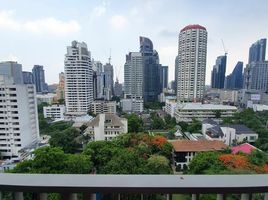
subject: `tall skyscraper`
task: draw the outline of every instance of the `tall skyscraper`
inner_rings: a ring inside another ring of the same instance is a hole
[[[131,52],[127,55],[126,56],[126,61],[124,67],[124,87],[125,97],[138,98],[142,98],[143,94],[143,61],[142,54],[139,52]]]
[[[252,62],[265,61],[266,47],[266,39],[261,39],[259,40],[253,44],[251,46],[249,50],[249,57],[248,64],[250,64]]]
[[[71,45],[67,47],[67,53],[65,56],[65,95],[66,107],[67,111],[66,114],[74,116],[85,115],[89,111],[91,102],[93,101],[93,77],[91,61],[91,55],[87,48],[86,43],[82,42],[73,41]]]
[[[57,95],[57,99],[60,100],[66,99],[65,98],[65,76],[64,72],[61,72],[59,75],[59,81],[56,91]]]
[[[38,142],[39,138],[39,130],[38,119],[37,106],[35,86],[32,84],[23,84],[22,82],[18,83],[17,77],[23,78],[22,77],[21,65],[20,64],[16,71],[13,64],[4,67],[7,71],[3,72],[2,67],[0,67],[0,142],[1,140],[0,151],[1,157],[6,158],[17,158],[21,149]]]
[[[34,84],[33,77],[33,76],[32,72],[23,71],[22,73],[23,77],[23,83],[26,84]]]
[[[177,98],[178,102],[183,101],[192,101],[194,102],[202,100],[205,87],[206,66],[207,44],[207,32],[205,27],[198,25],[188,25],[181,30],[179,35],[178,52],[177,77]]]
[[[236,65],[231,74],[227,76],[226,75],[225,84],[225,89],[232,89],[230,90],[242,89],[243,87],[243,62],[239,61]]]
[[[33,80],[36,87],[36,92],[39,93],[43,93],[48,91],[47,85],[45,81],[45,75],[44,71],[43,66],[39,65],[34,65],[33,70],[32,68]]]
[[[213,69],[211,75],[211,86],[212,88],[216,88],[220,89],[224,88],[225,75],[226,69],[226,64],[227,56],[225,55],[223,56],[221,56],[217,57],[216,62],[216,63],[213,67]]]
[[[159,67],[160,73],[159,71],[160,77],[160,87],[162,93],[163,89],[169,88],[168,87],[168,66],[165,66],[159,65]]]
[[[121,82],[120,84],[118,79],[117,78],[114,86],[114,95],[118,97],[121,97],[123,93],[122,88],[123,90],[122,86]]]
[[[261,39],[251,45],[249,52],[249,62],[244,71],[244,88],[249,90],[251,89],[263,91],[268,91],[268,61],[265,61],[266,49],[266,39]]]
[[[154,50],[152,41],[148,38],[144,37],[140,37],[140,52],[142,56],[143,62],[143,94],[144,102],[153,102],[158,100],[158,96],[161,92],[160,73],[159,57],[157,51]]]
[[[103,66],[101,62],[99,61],[94,61],[93,59],[92,65],[94,76],[93,74],[94,95],[94,99],[102,99],[104,98],[105,76],[103,69]]]
[[[178,59],[180,57],[176,56],[175,62],[175,66],[174,81],[174,86],[173,84],[174,87],[173,88],[175,92],[176,96],[177,94],[177,84],[178,80],[177,82],[178,76],[178,67],[179,69],[178,62],[179,64]]]
[[[22,66],[22,65],[12,61],[8,61],[6,62],[1,62],[0,65],[0,74],[4,75],[5,77],[9,77],[14,79],[14,83],[17,84],[23,84]]]
[[[110,100],[114,93],[114,84],[113,73],[114,75],[113,69],[113,65],[112,65],[109,63],[108,63],[103,66],[104,70],[104,77],[105,81],[104,82],[104,97],[106,100]]]

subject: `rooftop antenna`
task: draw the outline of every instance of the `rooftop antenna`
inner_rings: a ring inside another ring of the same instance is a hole
[[[111,63],[111,47],[110,50],[110,54],[108,60],[110,65]]]
[[[223,39],[221,39],[221,40],[223,47],[225,55],[226,57],[228,53],[228,51],[225,46]]]

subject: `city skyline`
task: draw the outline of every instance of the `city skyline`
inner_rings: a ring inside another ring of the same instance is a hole
[[[47,83],[58,83],[58,74],[64,70],[64,60],[65,48],[74,40],[86,42],[94,60],[99,60],[104,64],[109,60],[110,48],[116,78],[119,72],[119,81],[123,82],[123,71],[126,53],[138,49],[139,36],[149,37],[154,42],[154,46],[158,51],[161,64],[169,66],[169,81],[174,79],[175,60],[177,53],[177,43],[179,31],[188,24],[200,24],[206,27],[208,34],[208,47],[206,77],[206,84],[210,83],[210,72],[217,56],[225,54],[220,40],[223,39],[228,51],[227,67],[226,74],[230,74],[238,61],[242,61],[247,65],[248,57],[248,50],[251,44],[261,38],[267,38],[268,30],[265,21],[268,15],[265,9],[267,2],[261,0],[257,2],[239,0],[231,3],[206,0],[206,3],[194,1],[170,1],[167,5],[163,0],[153,1],[122,2],[102,1],[76,2],[66,1],[64,5],[59,2],[50,1],[42,2],[37,2],[30,0],[22,2],[16,0],[7,3],[1,0],[0,15],[1,44],[5,47],[0,50],[0,61],[15,60],[22,64],[24,71],[30,71],[33,65],[43,65]]]

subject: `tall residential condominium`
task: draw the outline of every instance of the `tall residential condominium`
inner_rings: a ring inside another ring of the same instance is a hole
[[[266,39],[264,38],[259,40],[253,44],[251,46],[249,50],[249,58],[248,63],[250,64],[252,62],[265,61],[266,47]]]
[[[124,93],[125,97],[137,98],[141,98],[143,95],[143,61],[142,54],[139,52],[131,52],[127,55],[126,56],[126,61],[124,67]]]
[[[15,84],[23,84],[22,66],[22,65],[16,62],[10,61],[6,61],[8,62],[0,62],[0,74],[6,76],[4,77],[9,77],[13,79]]]
[[[225,84],[225,89],[229,89],[233,90],[242,89],[243,87],[243,62],[239,61],[236,65],[231,74],[227,76],[226,75]]]
[[[65,91],[66,113],[67,115],[76,116],[86,115],[90,108],[90,105],[93,101],[93,77],[91,61],[91,55],[87,48],[86,43],[82,42],[73,41],[71,45],[67,47],[67,53],[65,56]]]
[[[109,64],[111,63],[107,63],[103,66],[104,70],[104,99],[109,100],[110,100],[114,93],[114,76],[113,65]]]
[[[26,84],[34,84],[33,77],[33,76],[32,72],[24,71],[22,71],[23,79],[23,83]]]
[[[220,89],[224,88],[225,75],[226,69],[226,64],[227,56],[225,55],[223,56],[221,56],[217,57],[216,62],[216,63],[213,67],[213,69],[211,75],[211,86],[212,88],[216,88]]]
[[[57,100],[59,100],[57,101],[65,99],[65,76],[64,72],[60,72],[62,73],[59,73],[59,82],[57,86],[56,92],[57,96]]]
[[[160,70],[158,70],[162,67],[159,65],[159,57],[157,51],[154,50],[152,41],[148,38],[144,37],[140,37],[140,52],[142,56],[143,62],[143,96],[144,102],[153,102],[158,100],[158,96],[161,92],[160,74]]]
[[[17,72],[10,76],[11,75],[7,73],[3,73],[0,69],[0,151],[1,157],[6,158],[15,158],[19,157],[19,151],[23,148],[28,147],[38,142],[39,138],[39,130],[38,119],[37,106],[35,86],[33,84],[29,84],[17,83],[16,77],[22,77],[21,67]],[[9,71],[12,70],[11,64]]]
[[[205,87],[206,66],[207,44],[207,32],[205,27],[198,25],[188,25],[181,30],[179,35],[178,50],[178,54],[177,75],[176,73],[177,79],[177,100],[181,102],[182,101],[192,101],[194,102],[202,100]]]
[[[32,68],[33,80],[36,87],[36,92],[39,93],[44,93],[48,92],[48,87],[45,81],[45,75],[44,71],[43,66],[39,65],[34,65],[33,70]]]
[[[160,78],[160,87],[162,93],[163,89],[167,89],[168,87],[168,66],[165,66],[159,65],[159,68],[160,72],[159,70]]]

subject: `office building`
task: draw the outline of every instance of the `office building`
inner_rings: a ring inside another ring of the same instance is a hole
[[[95,114],[108,113],[116,114],[116,102],[114,101],[102,101],[98,100],[91,103],[91,112]]]
[[[104,70],[104,99],[106,100],[110,100],[112,97],[114,93],[114,84],[113,73],[114,75],[113,69],[113,65],[109,64],[111,63],[107,63],[103,66]]]
[[[118,117],[117,115],[113,114],[99,114],[98,116],[86,124],[87,128],[85,131],[85,135],[89,135],[90,136],[92,141],[108,141],[120,135],[128,132],[128,124],[127,119]]]
[[[227,76],[226,75],[225,84],[225,89],[235,90],[242,89],[243,87],[243,62],[241,62],[239,61],[236,65],[231,74]]]
[[[144,110],[144,102],[142,98],[125,98],[120,100],[120,105],[122,109],[123,112],[129,112],[142,113]]]
[[[161,92],[161,82],[162,68],[160,64],[159,66],[159,57],[157,51],[153,49],[153,45],[152,41],[148,38],[144,37],[140,37],[140,52],[142,56],[143,62],[143,96],[144,102],[153,102],[158,100],[158,96]]]
[[[18,83],[17,77],[22,78],[22,72],[20,66],[20,73],[14,73],[14,76],[9,74],[4,74],[0,72],[0,151],[1,157],[6,158],[18,158],[20,150],[28,146],[38,142],[39,138],[39,131],[38,118],[36,97],[35,86],[31,84]],[[5,72],[11,72],[15,66],[9,65],[10,69]]]
[[[10,61],[6,61],[8,62],[0,62],[0,75],[5,75],[3,76],[8,77],[12,79],[13,79],[14,83],[17,84],[23,84],[22,66],[22,65],[16,62]]]
[[[249,50],[249,57],[248,64],[252,63],[253,62],[265,61],[266,49],[266,39],[261,39],[259,40],[253,44],[251,46]]]
[[[45,79],[45,75],[44,71],[43,66],[39,65],[34,65],[33,70],[32,68],[33,80],[33,81],[35,85],[37,94],[38,93],[44,93],[48,92],[47,83],[46,85]]]
[[[123,94],[123,87],[121,83],[120,84],[118,79],[117,79],[114,86],[114,96],[121,97]]]
[[[211,75],[211,87],[214,88],[220,89],[224,88],[225,75],[226,69],[226,64],[227,56],[225,55],[226,56],[221,56],[217,57],[216,62],[216,63],[213,67],[213,69]]]
[[[58,83],[56,91],[57,97],[58,102],[60,100],[64,100],[65,98],[65,76],[64,72],[61,72],[59,75],[59,85]]]
[[[178,49],[177,68],[176,72],[177,80],[177,98],[178,102],[189,101],[195,102],[202,100],[205,87],[206,66],[207,44],[207,32],[205,27],[198,25],[188,25],[181,30],[179,36]]]
[[[105,75],[103,71],[103,66],[101,62],[99,61],[93,61],[93,66],[92,64],[93,72],[93,83],[94,99],[104,99],[104,95],[105,79]]]
[[[34,84],[33,77],[33,76],[32,72],[23,71],[22,73],[23,77],[23,83],[26,84]]]
[[[165,66],[159,65],[159,68],[160,72],[159,71],[160,79],[160,90],[162,93],[164,89],[168,89],[168,66]]]
[[[65,91],[66,113],[67,115],[78,116],[87,114],[90,108],[90,105],[93,101],[93,77],[91,61],[91,55],[87,48],[86,43],[82,42],[73,41],[71,45],[67,47],[67,53],[65,56]]]

